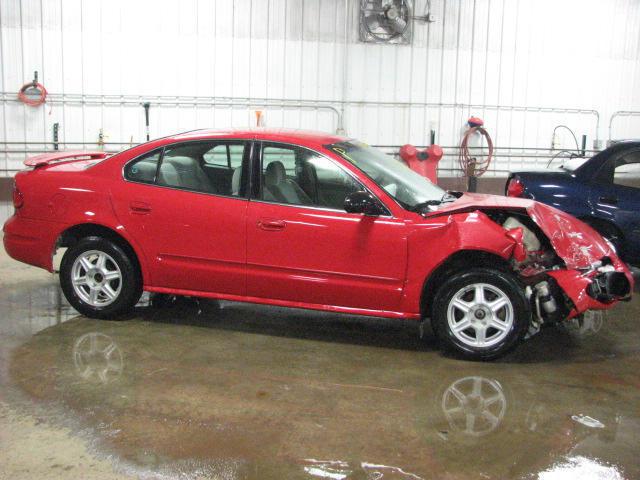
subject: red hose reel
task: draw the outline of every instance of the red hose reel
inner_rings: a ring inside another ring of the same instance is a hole
[[[483,120],[477,117],[470,117],[467,123],[469,128],[464,134],[460,145],[459,162],[459,167],[465,177],[478,177],[484,174],[488,169],[493,158],[494,146],[491,138],[484,126]],[[477,146],[469,146],[472,139],[479,140],[486,143],[486,155],[484,149]]]
[[[48,93],[45,87],[40,83],[38,83],[38,71],[34,72],[34,77],[33,81],[22,86],[18,93],[18,99],[25,104],[34,107],[44,104]],[[38,91],[37,96],[33,94],[33,90]]]

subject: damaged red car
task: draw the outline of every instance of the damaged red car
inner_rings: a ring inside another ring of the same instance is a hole
[[[530,200],[444,191],[398,161],[358,141],[322,133],[280,130],[200,130],[155,140],[111,156],[102,152],[54,152],[26,160],[27,169],[16,174],[14,194],[15,214],[4,224],[4,245],[10,257],[54,272],[53,256],[58,249],[66,249],[59,266],[61,287],[70,304],[86,317],[115,318],[133,308],[144,290],[158,294],[186,295],[357,314],[430,321],[443,347],[469,358],[490,359],[502,355],[544,326],[581,315],[589,309],[607,309],[631,295],[634,280],[609,243],[589,226],[558,210]]]

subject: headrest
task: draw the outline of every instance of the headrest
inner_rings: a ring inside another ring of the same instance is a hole
[[[195,166],[200,166],[196,159],[190,157],[182,156],[176,156],[174,157],[167,157],[163,159],[163,163],[167,162],[168,163],[179,169],[189,168],[193,168]]]
[[[273,186],[283,182],[286,178],[286,172],[283,163],[279,161],[271,161],[268,165],[265,171],[265,186]]]
[[[235,168],[232,177],[231,187],[231,191],[232,195],[238,195],[240,191],[241,185],[241,179],[242,167],[240,166]]]
[[[176,186],[180,184],[179,176],[176,167],[171,164],[167,162],[163,162],[160,167],[159,176],[158,181],[159,179],[160,184]]]

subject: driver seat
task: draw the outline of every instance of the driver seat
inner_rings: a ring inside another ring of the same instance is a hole
[[[265,199],[271,199],[280,203],[295,204],[312,204],[311,200],[307,194],[300,188],[297,183],[292,180],[287,178],[286,171],[282,162],[276,160],[269,163],[265,170],[264,181]]]

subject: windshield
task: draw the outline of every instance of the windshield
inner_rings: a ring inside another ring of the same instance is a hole
[[[411,169],[405,164],[382,152],[358,141],[351,140],[326,146],[329,150],[334,152],[360,169],[404,207],[410,210],[416,210],[419,206],[429,203],[440,204],[447,195],[445,191]]]

